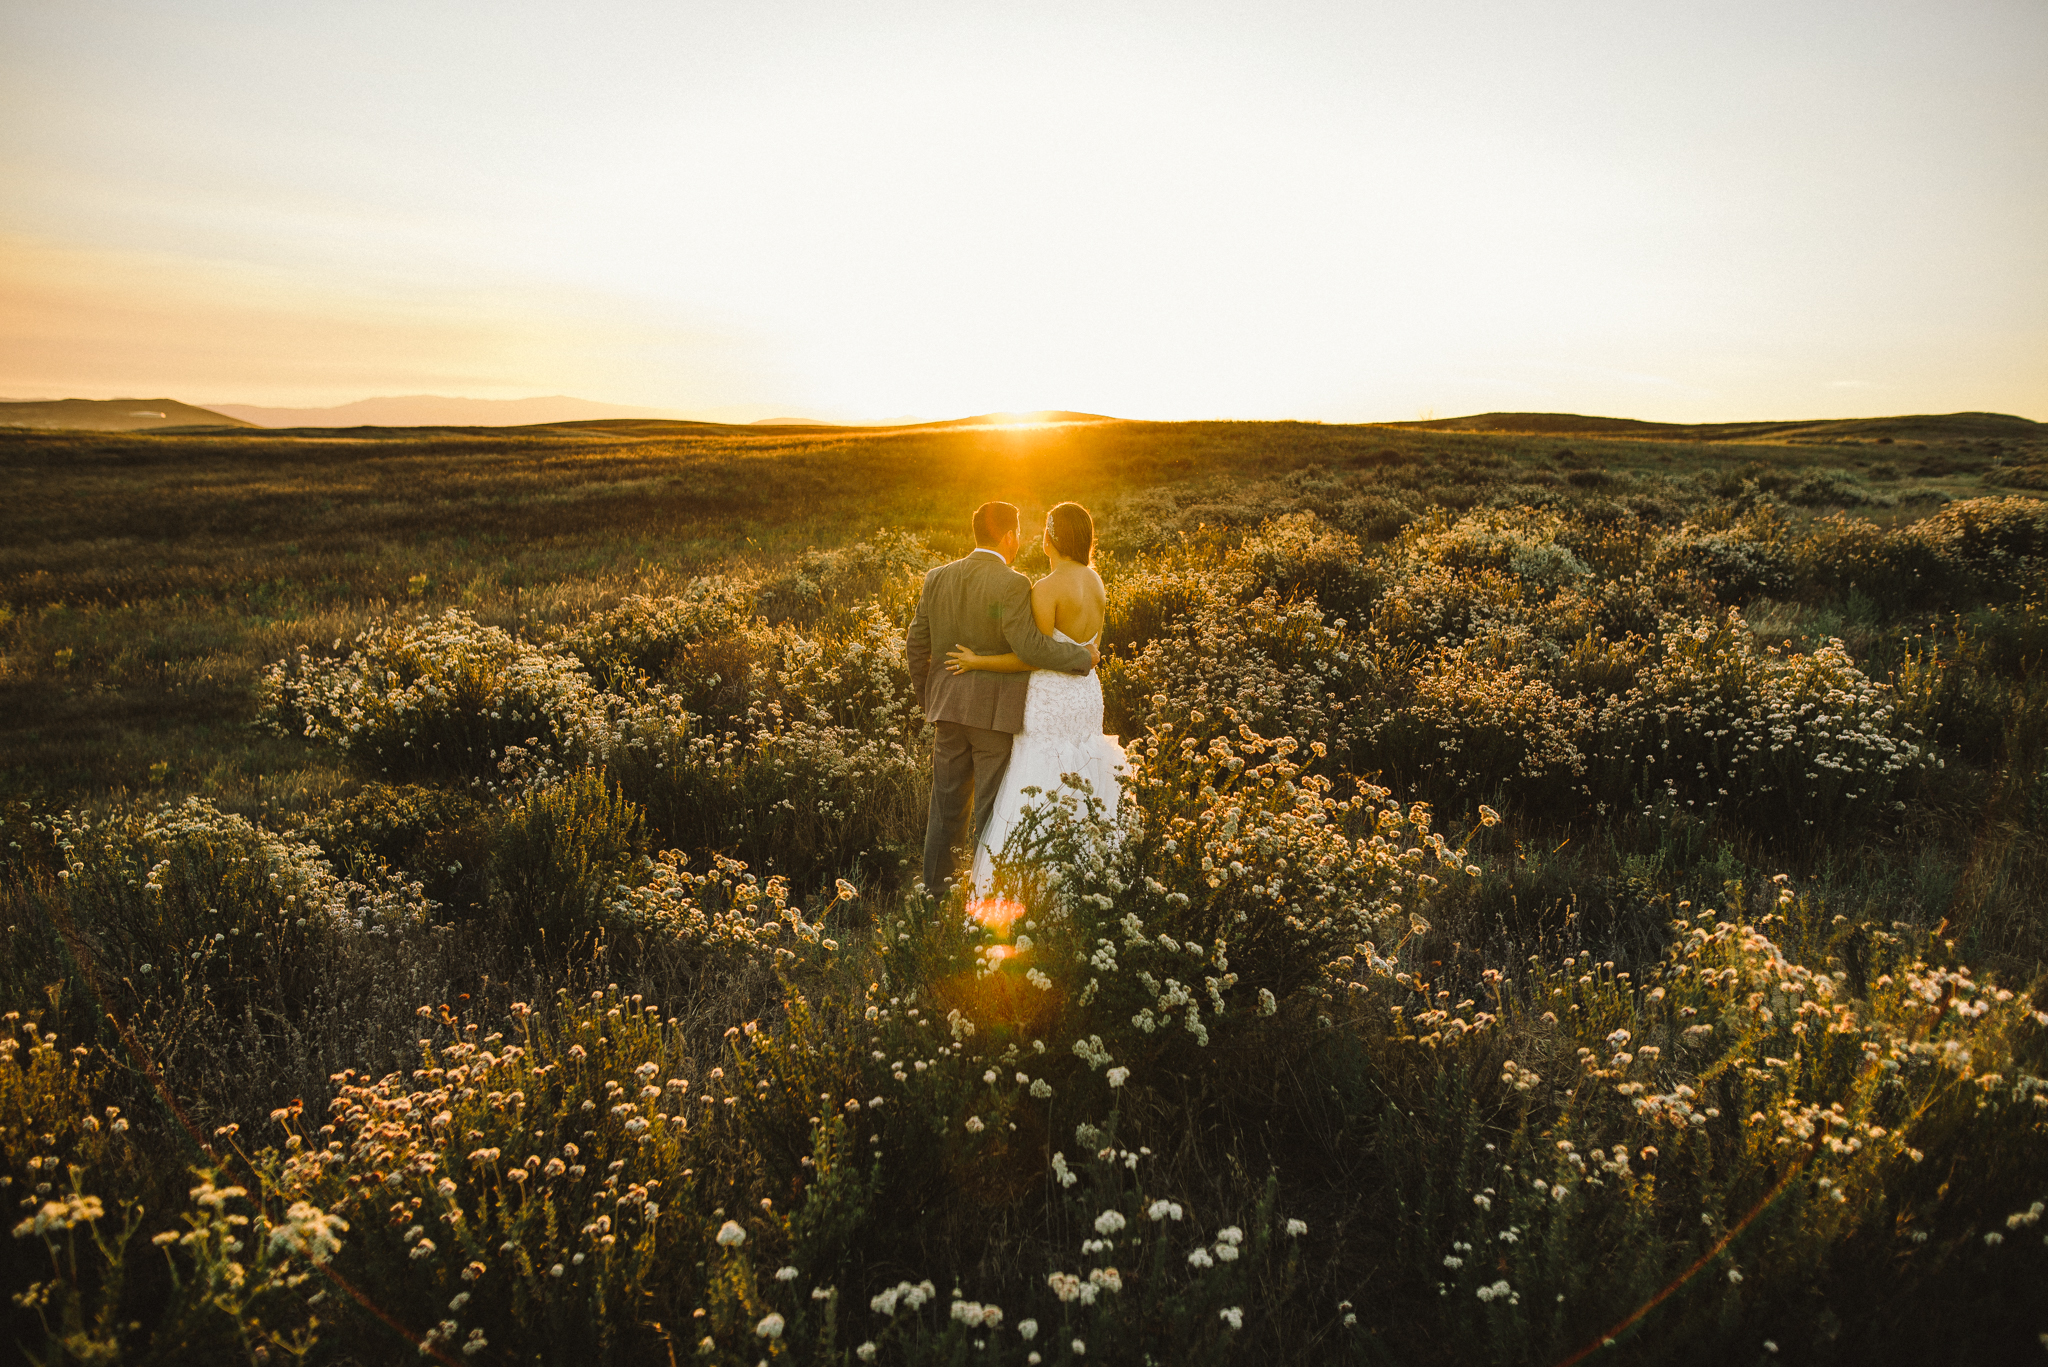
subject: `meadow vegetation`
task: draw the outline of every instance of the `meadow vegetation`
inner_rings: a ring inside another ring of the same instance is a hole
[[[11,1340],[38,1362],[1093,1362],[2014,1361],[2048,1334],[2048,516],[2032,424],[1974,418],[1711,434],[1202,423],[755,433],[628,423],[485,432],[2,436],[0,1166]],[[1133,775],[1114,826],[1080,793],[1053,794],[1003,854],[999,897],[972,905],[917,885],[929,754],[900,649],[922,571],[965,549],[965,511],[985,497],[1094,506],[1110,600],[1102,681]]]

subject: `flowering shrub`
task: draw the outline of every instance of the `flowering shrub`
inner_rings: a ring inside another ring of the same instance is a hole
[[[653,860],[646,880],[636,886],[622,886],[605,910],[615,924],[636,928],[701,949],[740,970],[758,966],[774,971],[820,964],[839,949],[839,942],[826,934],[822,925],[806,921],[800,907],[792,905],[787,882],[776,876],[763,883],[740,861],[716,855],[706,873],[692,873],[683,854],[669,849]],[[857,895],[851,884],[842,881],[832,905]]]
[[[1018,837],[1046,859],[1013,885],[1021,903],[879,919],[869,945],[847,944],[730,862],[630,890],[619,909],[788,982],[776,1013],[728,1028],[722,1048],[617,989],[510,1012],[510,1032],[422,1007],[422,1053],[410,1074],[342,1075],[323,1127],[281,1109],[271,1146],[193,1188],[195,1209],[166,1230],[181,1257],[235,1260],[245,1245],[282,1259],[235,1308],[244,1333],[362,1354],[395,1328],[433,1350],[633,1361],[685,1321],[701,1358],[744,1363],[766,1351],[936,1362],[980,1344],[993,1361],[1229,1352],[1240,1334],[1339,1345],[1364,1335],[1401,1357],[1546,1361],[1593,1342],[1652,1305],[1667,1335],[1783,1335],[1797,1288],[1928,1246],[1913,1265],[1924,1296],[1975,1283],[2016,1295],[2040,1257],[1999,1243],[2027,1225],[2048,1132],[2048,1014],[1891,932],[1828,917],[1784,889],[1764,922],[1687,915],[1662,963],[1638,976],[1581,956],[1468,977],[1409,945],[1432,934],[1422,912],[1474,857],[1372,788],[1341,799],[1279,743],[1244,733],[1196,747],[1153,737],[1119,839],[1079,808],[1057,808]],[[1385,1181],[1326,1189],[1288,1166],[1241,1196],[1191,1186],[1182,1148],[1209,1089],[1258,1090],[1279,1057],[1317,1065],[1348,1115],[1365,1094],[1391,1107],[1338,1120],[1340,1144],[1367,1144]],[[921,1246],[899,1211],[1036,1211],[1047,1232],[1016,1254],[907,1281]],[[59,1136],[98,1134],[74,1070],[27,1127]],[[322,1262],[378,1315],[304,1316]],[[1956,1157],[2009,1152],[1997,1181],[1948,1192]],[[77,1062],[37,1033],[27,1061],[59,1082]],[[0,1117],[17,1088],[0,1047]],[[59,1278],[90,1305],[91,1277]]]
[[[1161,566],[1149,564],[1113,579],[1105,585],[1107,596],[1102,648],[1109,655],[1141,647],[1162,637],[1182,634],[1188,621],[1207,614],[1238,591],[1243,581],[1202,572],[1197,566],[1188,564]]]
[[[924,573],[947,559],[920,538],[907,533],[882,530],[861,541],[838,549],[805,551],[790,572],[763,585],[759,598],[761,610],[772,621],[792,620],[809,626],[837,613],[860,612],[875,604],[890,620],[906,622],[914,607]]]
[[[1923,520],[1889,531],[1840,515],[1822,522],[1800,548],[1801,577],[1816,587],[1835,590],[1852,588],[1900,605],[1936,607],[2016,596],[2048,560],[2048,502],[2031,496],[2009,495],[1951,502]]]
[[[353,1283],[428,1341],[454,1349],[483,1338],[494,1352],[528,1356],[573,1342],[600,1361],[646,1340],[645,1316],[665,1320],[679,1285],[705,1285],[668,1247],[675,1240],[694,1250],[712,1243],[704,1212],[724,1201],[739,1204],[702,1155],[733,1129],[714,1078],[680,1076],[670,1027],[640,1000],[601,993],[580,1005],[563,998],[550,1013],[516,1008],[517,1042],[449,1018],[425,1022],[431,1034],[412,1076],[341,1077],[328,1122],[314,1130],[285,1115],[287,1157],[277,1177],[280,1194],[324,1206],[351,1220],[358,1233],[343,1261]]]
[[[430,908],[418,883],[390,870],[363,871],[368,882],[338,875],[317,846],[263,828],[198,799],[146,811],[118,808],[102,817],[72,813],[49,823],[62,862],[36,925],[18,927],[7,943],[13,974],[44,984],[56,977],[70,982],[69,1006],[97,1031],[107,1010],[132,1013],[172,1039],[215,1011],[239,1014],[279,992],[298,997],[321,971],[320,960],[354,938],[404,935],[424,922]]]
[[[1788,544],[1782,523],[1767,509],[1758,510],[1726,528],[1710,530],[1688,525],[1661,541],[1653,567],[1658,573],[1693,576],[1709,584],[1722,603],[1739,604],[1765,594],[1781,594],[1790,587],[1795,571],[1794,551]]]
[[[1367,612],[1384,587],[1376,566],[1363,562],[1359,544],[1353,537],[1317,520],[1312,514],[1300,513],[1271,520],[1243,539],[1231,559],[1244,565],[1246,583],[1238,591],[1238,596],[1251,598],[1272,590],[1285,599],[1313,598],[1330,616]]]
[[[1652,800],[1696,809],[1736,811],[1762,828],[1834,828],[1888,809],[1898,786],[1929,761],[1918,734],[1899,720],[1889,691],[1857,670],[1838,640],[1807,654],[1781,655],[1773,648],[1761,648],[1733,609],[1724,617],[1686,630],[1674,626],[1663,634],[1664,653],[1603,719],[1603,729],[1630,766],[1636,790]]]
[[[192,1360],[234,1354],[256,1361],[275,1355],[302,1355],[316,1340],[317,1273],[342,1249],[348,1222],[308,1203],[266,1199],[204,1167],[193,1171],[198,1183],[142,1202],[146,1152],[118,1107],[95,1107],[80,1049],[67,1050],[35,1020],[8,1011],[0,1039],[0,1190],[22,1193],[0,1259],[17,1291],[13,1329],[21,1343],[42,1341],[44,1361]],[[276,1172],[275,1154],[267,1156],[257,1176]]]
[[[1388,1047],[1430,1046],[1481,1107],[1505,1104],[1513,1118],[1510,1133],[1459,1144],[1455,1178],[1417,1152],[1400,1179],[1421,1184],[1407,1262],[1441,1299],[1474,1311],[1455,1320],[1461,1350],[1499,1360],[1544,1361],[1613,1336],[1635,1306],[1656,1306],[1664,1355],[1692,1322],[1704,1334],[1762,1341],[1789,1321],[1783,1288],[1827,1279],[1843,1257],[1911,1257],[1923,1292],[1976,1277],[2015,1288],[2033,1262],[1996,1251],[2006,1228],[2024,1226],[2035,1193],[2019,1168],[1955,1206],[1936,1196],[1960,1143],[2038,1145],[2048,1138],[2040,1068],[2048,1019],[2020,997],[1930,960],[1899,934],[1832,917],[1781,890],[1778,913],[1748,925],[1705,912],[1679,922],[1675,944],[1651,971],[1635,976],[1585,956],[1538,968],[1515,1012],[1519,1041],[1458,1036],[1464,1064],[1448,1054],[1454,1038],[1396,1027]],[[1801,962],[1765,933],[1771,924],[1805,942],[1813,961]]]
[[[1127,735],[1166,720],[1205,734],[1229,729],[1231,718],[1262,733],[1320,737],[1329,752],[1349,746],[1360,722],[1355,718],[1366,667],[1346,648],[1350,643],[1313,602],[1286,603],[1271,589],[1246,605],[1212,603],[1177,625],[1174,633],[1151,640],[1130,657],[1106,660],[1102,667],[1107,729]]]
[[[1967,566],[1987,584],[2010,580],[2022,573],[2028,564],[2048,557],[2048,502],[2027,496],[2009,495],[1951,502],[1924,520],[1913,524],[1905,533],[1928,547],[1945,561]]]
[[[365,876],[386,867],[405,869],[417,875],[425,898],[436,904],[440,914],[459,917],[475,914],[486,904],[491,842],[500,812],[488,793],[430,785],[370,783],[332,806],[303,828],[304,835],[323,848],[338,868]]]
[[[707,708],[725,685],[728,697],[744,696],[749,653],[747,646],[753,623],[753,587],[745,581],[726,576],[693,579],[678,595],[631,595],[614,608],[594,613],[561,634],[561,644],[577,657],[592,676],[607,681],[614,690],[624,691],[643,676],[661,682],[689,681],[704,692]]]
[[[259,691],[264,715],[280,730],[333,744],[376,773],[397,777],[436,776],[478,777],[495,774],[508,746],[554,754],[596,705],[596,690],[567,651],[519,639],[453,609],[439,618],[364,631],[350,655],[334,659],[316,657],[306,648],[265,672]]]
[[[897,734],[790,715],[780,704],[755,705],[732,729],[698,731],[691,716],[664,698],[651,695],[622,709],[588,750],[609,765],[623,792],[644,808],[650,825],[663,841],[687,850],[728,852],[763,870],[811,884],[846,871],[894,869],[921,845],[929,762]]]
[[[1403,534],[1396,575],[1350,621],[1308,600],[1282,603],[1275,586],[1243,608],[1230,601],[1229,586],[1281,580],[1282,549],[1300,562],[1319,541],[1312,521],[1297,517],[1225,556],[1211,585],[1175,593],[1199,568],[1155,571],[1111,606],[1110,632],[1137,647],[1103,666],[1111,729],[1127,732],[1166,720],[1228,712],[1262,732],[1319,737],[1342,771],[1372,775],[1443,803],[1502,793],[1555,812],[1671,806],[1724,813],[1766,832],[1837,830],[1880,821],[1901,785],[1929,761],[1923,739],[1904,722],[1886,690],[1859,671],[1839,643],[1782,657],[1760,646],[1738,616],[1686,617],[1702,605],[1694,590],[1648,583],[1636,568],[1656,558],[1636,533],[1590,531],[1526,510],[1420,522]],[[1179,620],[1128,628],[1123,613],[1149,618],[1168,602],[1189,603]],[[1628,577],[1595,584],[1589,560]]]
[[[1360,738],[1356,755],[1433,793],[1490,793],[1509,788],[1526,802],[1570,803],[1584,791],[1585,752],[1600,718],[1594,701],[1563,694],[1534,664],[1503,658],[1486,643],[1472,641],[1431,651],[1412,673],[1405,705],[1386,714]]]
[[[1533,608],[1529,586],[1495,568],[1461,571],[1424,560],[1394,582],[1374,606],[1365,627],[1366,649],[1391,678],[1410,668],[1432,647],[1454,643],[1493,626],[1525,622]]]
[[[1004,862],[1043,881],[1027,897],[1047,899],[1046,924],[1054,959],[1088,965],[1080,1005],[1100,1000],[1103,1037],[1140,1044],[1160,1030],[1176,1031],[1205,1046],[1216,1018],[1255,1019],[1260,1001],[1342,984],[1357,964],[1382,968],[1396,958],[1438,879],[1425,868],[1444,864],[1464,876],[1464,854],[1431,830],[1427,808],[1402,809],[1384,789],[1353,782],[1341,798],[1333,781],[1305,770],[1312,759],[1291,737],[1267,739],[1241,724],[1236,738],[1179,736],[1169,723],[1146,735],[1130,788],[1139,817],[1114,841],[1069,804],[1048,807],[1049,821],[1022,829]]]
[[[1555,590],[1588,577],[1592,571],[1559,539],[1566,529],[1564,519],[1555,512],[1520,508],[1504,510],[1488,509],[1455,520],[1439,512],[1425,522],[1413,525],[1404,535],[1401,549],[1405,559],[1442,565],[1455,570],[1494,570],[1508,574],[1539,591]]]

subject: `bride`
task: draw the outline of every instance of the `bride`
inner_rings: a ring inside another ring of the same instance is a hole
[[[1035,789],[1048,797],[1072,790],[1063,781],[1071,774],[1087,785],[1107,818],[1115,819],[1125,754],[1115,738],[1103,734],[1103,694],[1098,674],[1076,675],[1033,669],[1016,654],[979,655],[963,644],[949,653],[948,668],[956,674],[974,670],[1031,673],[1025,702],[1023,730],[1016,734],[1010,760],[976,852],[972,875],[974,896],[987,896],[994,882],[994,860],[1032,800],[1024,790]],[[1039,631],[1067,643],[1094,645],[1099,639],[1105,618],[1105,590],[1092,562],[1094,531],[1092,516],[1081,505],[1067,501],[1048,513],[1043,542],[1052,570],[1032,587],[1032,612]]]

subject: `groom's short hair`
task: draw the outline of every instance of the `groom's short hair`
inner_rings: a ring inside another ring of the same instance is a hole
[[[1006,502],[992,501],[985,503],[975,510],[971,523],[977,547],[994,547],[1005,535],[1018,532],[1020,524],[1020,513],[1017,507]]]

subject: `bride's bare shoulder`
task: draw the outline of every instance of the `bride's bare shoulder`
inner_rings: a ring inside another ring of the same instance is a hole
[[[1033,584],[1031,592],[1034,602],[1041,604],[1051,604],[1063,601],[1071,590],[1066,578],[1056,570],[1040,578]]]

